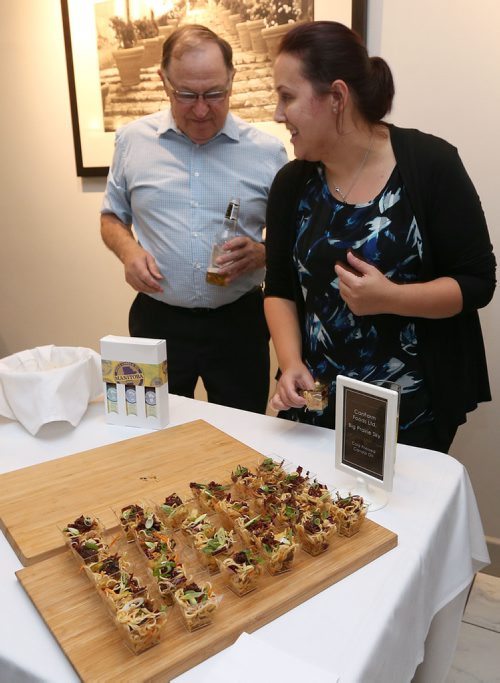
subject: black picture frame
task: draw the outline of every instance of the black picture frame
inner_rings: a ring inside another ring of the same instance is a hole
[[[114,132],[106,132],[102,123],[101,85],[99,79],[96,35],[92,31],[93,17],[87,16],[93,12],[94,3],[77,0],[61,0],[61,7],[73,136],[76,170],[77,176],[82,177],[106,176],[111,162],[114,143]],[[367,0],[351,0],[351,26],[366,42],[367,18]],[[82,22],[80,13],[76,19],[76,11],[86,13]]]

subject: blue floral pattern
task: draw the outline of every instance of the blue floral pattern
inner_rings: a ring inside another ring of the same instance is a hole
[[[287,417],[319,425],[334,426],[336,375],[340,374],[373,383],[388,381],[399,383],[401,391],[400,429],[404,430],[432,420],[429,398],[423,381],[418,355],[418,343],[414,319],[389,314],[370,316],[355,316],[340,297],[338,281],[334,268],[336,261],[346,262],[347,251],[351,250],[364,260],[374,265],[391,280],[400,283],[409,283],[418,280],[421,267],[422,239],[409,201],[396,166],[383,191],[373,200],[365,204],[350,205],[337,201],[330,192],[321,167],[318,173],[308,184],[299,206],[296,239],[293,256],[305,304],[304,359],[315,379],[328,383],[330,390],[329,407],[321,413],[291,409]]]

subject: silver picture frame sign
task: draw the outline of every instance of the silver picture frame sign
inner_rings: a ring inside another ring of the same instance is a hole
[[[399,415],[400,387],[394,383],[385,382],[374,384],[339,375],[337,379],[336,404],[335,468],[354,477],[353,492],[362,495],[370,510],[380,509],[388,502],[388,493],[392,491],[397,442]]]

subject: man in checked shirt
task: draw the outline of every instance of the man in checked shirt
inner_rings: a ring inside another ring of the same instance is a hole
[[[164,43],[160,74],[171,108],[138,119],[118,130],[101,213],[101,238],[123,263],[127,283],[138,292],[129,314],[130,336],[166,339],[169,370],[169,392],[193,398],[196,383],[201,376],[210,402],[262,413],[266,411],[269,389],[269,335],[264,315],[261,286],[264,277],[265,247],[262,237],[268,193],[275,174],[288,161],[284,147],[278,139],[246,123],[228,112],[234,72],[231,45],[204,26],[186,25],[176,30]],[[222,271],[227,274],[226,287],[207,284],[205,277],[214,238],[221,225],[229,201],[233,196],[241,200],[237,237],[226,243],[227,253],[218,260]]]

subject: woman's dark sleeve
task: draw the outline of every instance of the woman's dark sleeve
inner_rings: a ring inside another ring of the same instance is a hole
[[[266,215],[266,263],[265,296],[277,297],[294,300],[294,276],[292,260],[292,244],[296,211],[296,206],[298,201],[296,176],[297,162],[290,162],[279,171],[272,184],[268,200]]]
[[[486,306],[492,298],[496,284],[496,263],[481,202],[474,186],[455,148],[446,144],[432,167],[429,187],[432,187],[432,198],[428,206],[427,224],[428,236],[432,250],[434,276],[448,276],[454,278],[461,288],[463,299],[463,311],[468,312]]]

